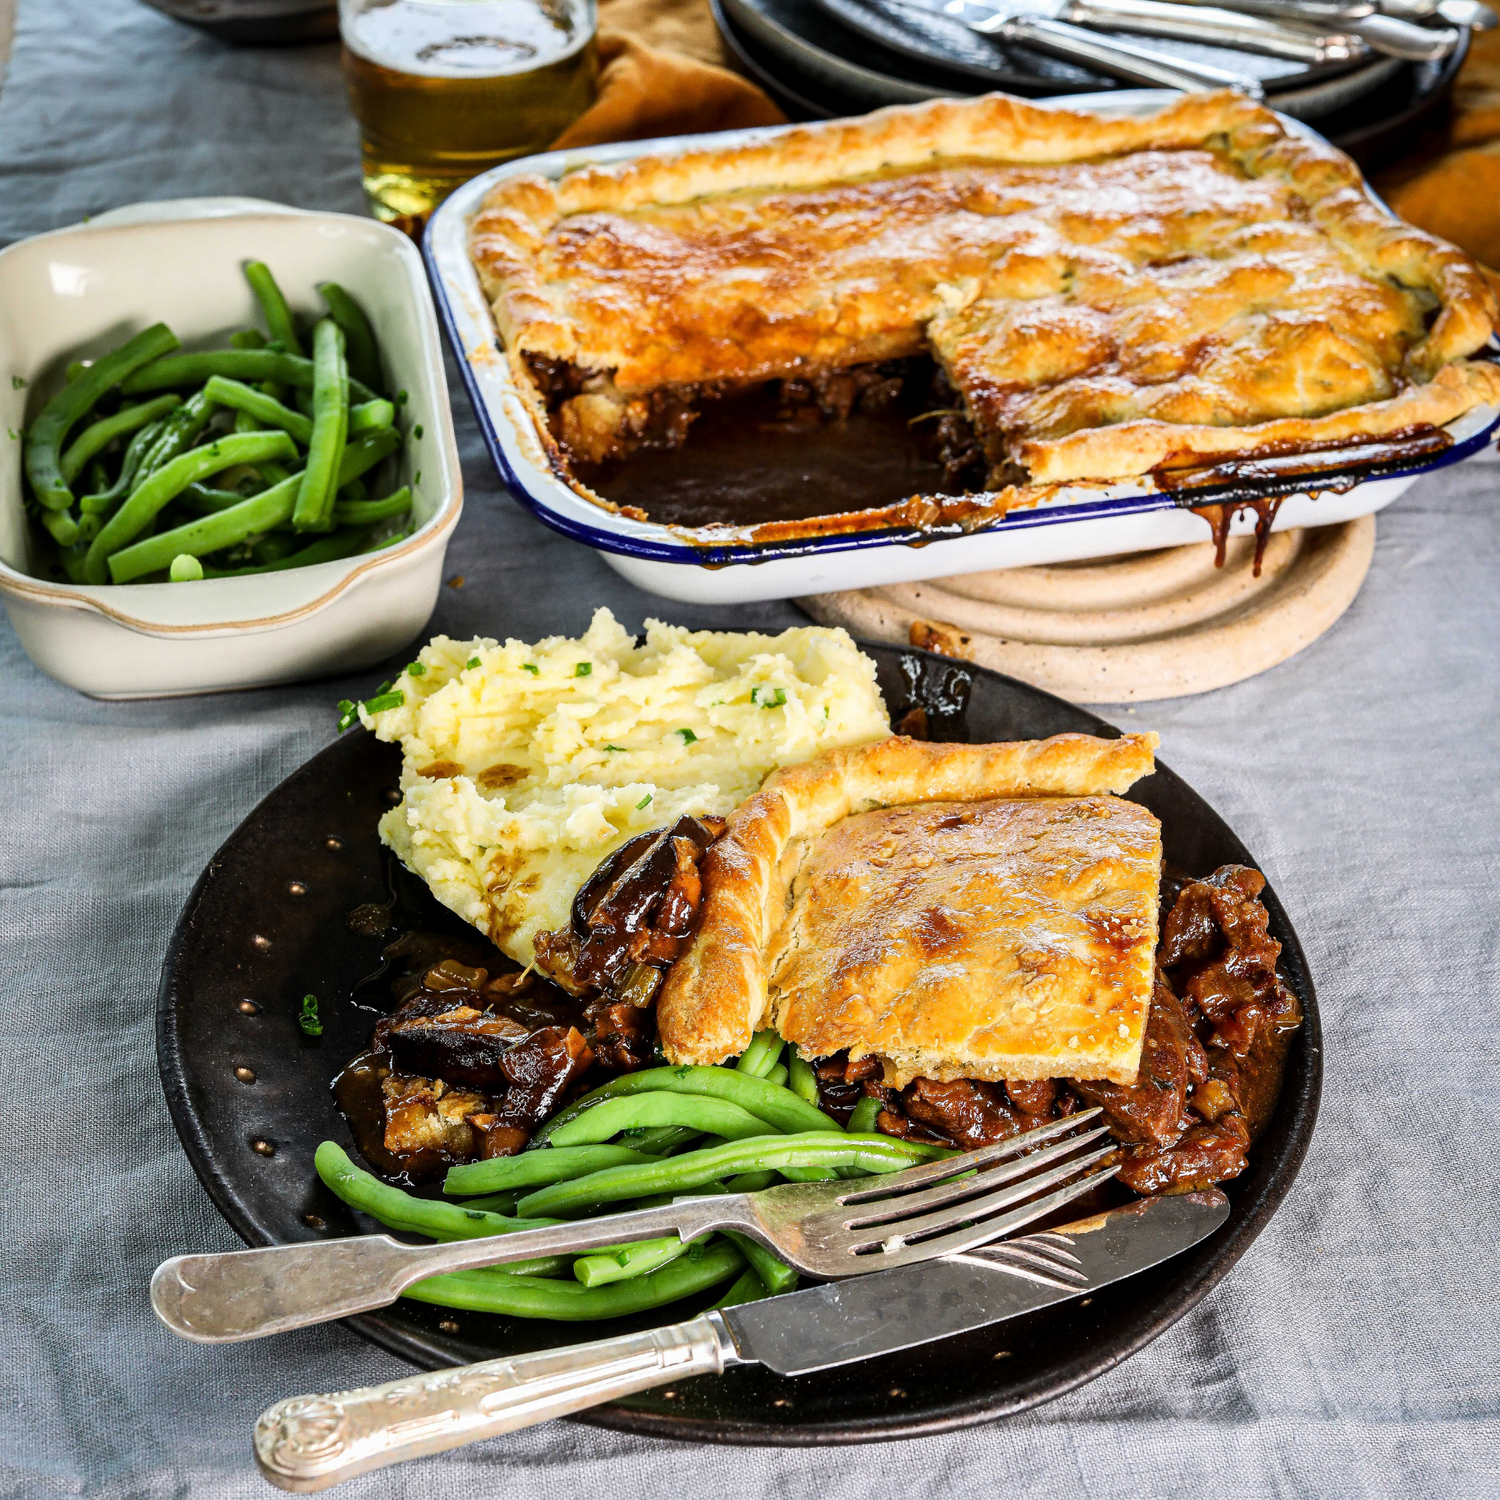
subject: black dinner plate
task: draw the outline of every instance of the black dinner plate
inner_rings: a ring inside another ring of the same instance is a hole
[[[259,1246],[370,1230],[316,1179],[312,1153],[325,1137],[353,1150],[352,1138],[329,1093],[329,1080],[366,1042],[377,1016],[352,998],[359,982],[377,968],[386,937],[362,935],[347,919],[355,908],[391,901],[393,875],[374,828],[396,794],[400,751],[357,729],[324,750],[263,800],[216,854],[189,897],[165,959],[158,1004],[158,1056],[169,1109],[192,1166],[224,1217],[249,1244]],[[919,1435],[988,1420],[1044,1402],[1100,1374],[1154,1339],[1207,1294],[1264,1228],[1293,1181],[1314,1128],[1323,1069],[1319,1015],[1303,952],[1280,900],[1268,885],[1264,896],[1286,979],[1300,998],[1306,1021],[1292,1041],[1281,1098],[1243,1176],[1227,1185],[1232,1215],[1218,1232],[1187,1253],[1117,1286],[970,1334],[810,1377],[786,1380],[758,1367],[739,1368],[594,1409],[583,1420],[665,1437],[756,1444],[830,1444]],[[1118,731],[1082,709],[999,674],[924,653],[865,643],[894,717],[916,700],[935,710],[968,694],[966,714],[938,723],[946,738],[984,741],[1042,737],[1068,730],[1114,736]],[[720,1293],[633,1319],[591,1324],[556,1324],[460,1312],[408,1301],[348,1323],[370,1340],[426,1369],[581,1341],[686,1317]],[[1194,874],[1254,859],[1222,819],[1176,774],[1160,766],[1130,794],[1162,819],[1166,861]],[[306,1038],[295,1020],[304,994],[320,997],[324,1034]],[[422,925],[458,924],[404,873],[403,898],[428,902]]]

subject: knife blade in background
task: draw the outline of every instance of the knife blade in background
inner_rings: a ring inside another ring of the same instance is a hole
[[[1359,4],[1341,5],[1297,0],[1235,0],[1236,7],[1249,14],[1279,20],[1328,26],[1357,36],[1377,52],[1410,61],[1437,61],[1447,56],[1459,45],[1460,33],[1448,28],[1433,29],[1390,15],[1377,12],[1371,5]],[[1195,5],[1199,0],[1185,0]]]
[[[1244,14],[1213,5],[1166,3],[1162,0],[897,0],[902,5],[954,20],[982,32],[993,32],[998,18],[1038,17],[1076,25],[1240,49],[1314,65],[1355,59],[1366,55],[1368,48],[1359,38],[1332,25],[1323,27]]]
[[[1045,1233],[1035,1234],[914,1267],[821,1284],[789,1295],[728,1308],[721,1313],[742,1359],[764,1364],[783,1376],[802,1375],[904,1349],[979,1328],[1082,1295],[1149,1268],[1193,1246],[1221,1226],[1229,1214],[1229,1200],[1217,1189],[1201,1193],[1150,1199]]]
[[[373,1469],[449,1450],[681,1379],[756,1361],[785,1376],[802,1375],[912,1347],[982,1327],[1102,1288],[1189,1249],[1219,1228],[1229,1215],[1229,1200],[1217,1189],[1177,1197],[1149,1199],[1053,1230],[897,1270],[873,1273],[707,1313],[673,1326],[407,1377],[379,1386],[335,1394],[292,1397],[272,1405],[255,1425],[254,1452],[262,1474],[277,1487],[298,1493],[316,1492]]]

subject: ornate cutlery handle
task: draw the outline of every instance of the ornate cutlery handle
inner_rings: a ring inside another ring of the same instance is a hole
[[[743,1194],[710,1199],[685,1198],[666,1205],[602,1218],[447,1243],[408,1245],[384,1235],[359,1236],[212,1255],[183,1255],[164,1262],[152,1277],[152,1308],[172,1331],[195,1342],[220,1343],[262,1337],[386,1306],[411,1284],[433,1275],[558,1254],[586,1251],[679,1232],[686,1241],[722,1227],[744,1227]]]
[[[1169,87],[1189,92],[1228,87],[1258,101],[1265,96],[1261,82],[1247,75],[1173,57],[1114,36],[1106,38],[1067,23],[1036,17],[1017,17],[993,28],[1006,40],[1023,44],[1072,60],[1091,63],[1106,72],[1140,84]],[[988,25],[974,29],[991,30]]]
[[[1339,24],[1341,28],[1359,37],[1374,49],[1387,55],[1411,61],[1436,61],[1448,56],[1459,44],[1460,34],[1450,29],[1430,29],[1390,16],[1374,14]]]
[[[293,1492],[314,1492],[378,1468],[462,1446],[682,1378],[719,1371],[740,1359],[721,1317],[711,1311],[685,1323],[582,1345],[543,1351],[432,1373],[338,1394],[297,1396],[271,1406],[255,1425],[254,1450],[258,1467],[271,1484]]]

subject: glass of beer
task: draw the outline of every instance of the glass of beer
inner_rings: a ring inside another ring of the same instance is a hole
[[[594,101],[598,69],[595,0],[339,0],[344,71],[353,110],[361,129],[364,184],[376,217],[415,233],[435,206],[460,184],[503,161],[542,150]]]

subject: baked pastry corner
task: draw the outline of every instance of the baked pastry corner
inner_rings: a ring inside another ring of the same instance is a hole
[[[1161,851],[1159,823],[1147,809],[1115,796],[1154,768],[1155,734],[1110,740],[1063,734],[1043,741],[979,745],[928,744],[898,737],[828,755],[775,775],[737,811],[703,862],[704,893],[698,932],[669,974],[656,1010],[662,1046],[672,1062],[715,1063],[741,1052],[758,1028],[772,1023],[808,1057],[878,1055],[894,1087],[912,1079],[1094,1077],[1129,1083],[1136,1075],[1152,988]]]

